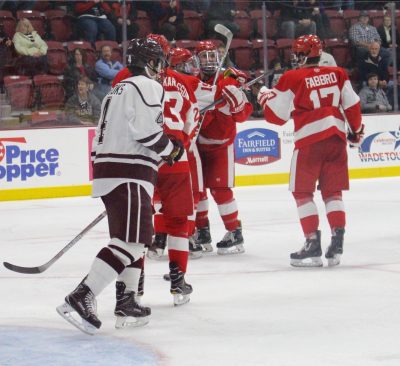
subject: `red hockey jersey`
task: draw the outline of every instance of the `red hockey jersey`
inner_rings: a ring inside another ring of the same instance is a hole
[[[336,134],[346,141],[345,119],[341,111],[342,108],[352,130],[357,131],[361,125],[361,114],[359,97],[354,91],[344,69],[337,67],[309,67],[288,71],[282,75],[279,81],[272,90],[264,109],[264,115],[267,122],[279,125],[283,125],[292,117],[294,121],[294,135],[295,147],[298,148],[327,138]]]
[[[187,82],[183,75],[171,69],[167,68],[163,78],[163,87],[165,92],[164,103],[164,132],[168,135],[172,135],[183,142],[188,150],[191,139],[195,133],[200,117],[199,110],[195,96],[191,87]],[[165,164],[159,168],[159,173],[169,173],[190,171],[186,151],[181,159],[171,167]]]

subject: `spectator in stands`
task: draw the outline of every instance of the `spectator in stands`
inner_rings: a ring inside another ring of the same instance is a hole
[[[189,29],[183,21],[183,11],[180,4],[179,0],[170,0],[167,2],[163,2],[161,5],[162,13],[159,22],[159,33],[163,35],[170,41],[184,39],[188,39]]]
[[[209,38],[218,38],[221,36],[215,33],[214,28],[216,24],[221,24],[225,26],[230,29],[234,36],[238,34],[240,30],[240,27],[234,23],[234,18],[237,13],[235,3],[235,1],[217,0],[211,0],[208,11],[206,14],[206,30]]]
[[[11,53],[13,44],[11,39],[5,34],[4,30],[4,26],[1,22],[0,25],[0,92],[2,92],[3,78],[4,80],[5,72],[5,67],[12,56]]]
[[[112,50],[110,46],[105,45],[101,49],[101,54],[100,59],[96,62],[95,69],[98,75],[98,83],[96,86],[94,92],[101,102],[105,95],[110,91],[111,87],[111,83],[114,78],[119,70],[123,69],[123,65],[118,61],[112,61]]]
[[[389,85],[387,91],[387,95],[389,102],[393,107],[394,105],[394,87],[393,85]],[[397,83],[395,87],[397,88],[397,98],[398,102],[397,104],[399,108],[400,106],[400,71],[398,71],[397,74]]]
[[[139,25],[134,21],[137,17],[137,10],[135,4],[131,1],[127,1],[126,4],[127,40],[129,40],[137,37],[139,30]],[[116,38],[118,43],[122,43],[122,25],[123,21],[122,6],[121,1],[114,1],[110,4],[113,11],[113,15],[110,20],[111,20],[113,24],[116,29]]]
[[[355,5],[354,0],[334,0],[333,2],[328,0],[329,1],[324,1],[324,6],[325,4],[327,8],[330,6],[332,6],[339,11],[342,11],[346,9],[354,9]]]
[[[257,97],[261,87],[264,85],[264,79],[262,79],[257,82],[250,87],[250,90],[245,90],[245,93],[249,102],[251,103],[253,107],[253,111],[251,116],[255,118],[262,118],[264,117],[264,113],[263,109],[257,101]]]
[[[391,53],[392,51],[392,25],[391,16],[389,15],[385,15],[383,19],[383,24],[380,25],[377,29],[382,41],[381,46],[386,49],[390,50]],[[400,63],[400,33],[397,28],[396,31],[396,41],[397,46],[396,48],[397,60],[398,66]]]
[[[225,69],[230,67],[237,68],[233,61],[231,59],[228,52],[228,55],[227,53],[226,57],[222,66],[222,69]],[[225,53],[226,48],[224,44],[221,44],[221,45],[217,47],[218,55],[219,55],[219,59],[222,60],[222,58]]]
[[[85,76],[82,76],[75,85],[75,94],[70,97],[67,101],[65,107],[65,111],[67,115],[68,119],[71,123],[86,123],[97,124],[100,116],[101,104],[98,98],[90,92],[91,81]]]
[[[63,80],[63,84],[66,94],[66,100],[68,100],[75,92],[78,81],[82,76],[86,76],[90,80],[92,89],[97,80],[97,76],[96,72],[93,67],[86,63],[86,54],[85,50],[80,48],[76,48],[73,53],[68,66],[64,73]]]
[[[104,39],[115,41],[116,39],[116,30],[114,24],[107,18],[113,16],[112,9],[109,3],[98,0],[82,2],[84,1],[76,2],[74,7],[76,16],[78,17],[78,28],[83,35],[83,39],[89,41],[94,45],[100,34],[103,34]]]
[[[268,88],[272,89],[278,82],[280,78],[286,70],[283,66],[284,66],[280,58],[276,58],[270,62],[269,69],[274,71],[273,72],[268,78]]]
[[[367,11],[361,11],[359,15],[358,22],[352,25],[349,31],[349,38],[354,49],[357,60],[363,59],[368,53],[369,45],[373,42],[377,42],[381,43],[381,39],[377,30],[373,25],[369,25],[369,16]]]
[[[324,51],[322,51],[322,53],[320,57],[319,66],[337,66],[337,64],[334,58],[331,54]]]
[[[392,108],[385,93],[383,89],[379,87],[378,82],[379,84],[378,75],[375,73],[370,73],[367,77],[367,81],[368,85],[362,88],[359,94],[361,106],[362,113],[372,113],[387,112],[391,110]]]
[[[388,59],[384,55],[384,50],[380,46],[379,42],[373,42],[369,44],[369,50],[366,56],[360,60],[358,64],[358,68],[360,73],[359,82],[360,80],[360,87],[364,86],[367,81],[367,75],[373,73],[378,75],[379,85],[380,87],[385,89],[387,87],[387,83],[389,79],[388,64]]]
[[[18,22],[13,39],[14,46],[16,51],[19,56],[16,62],[16,67],[20,74],[32,76],[38,74],[43,74],[47,73],[48,66],[47,63],[47,56],[46,56],[48,47],[46,43],[34,29],[31,23],[28,19],[24,18]]]
[[[294,0],[289,3],[285,3],[280,4],[280,30],[282,38],[288,38],[293,39],[306,34],[316,34],[316,23],[312,19],[312,13],[309,7],[304,7],[304,2],[299,0]]]

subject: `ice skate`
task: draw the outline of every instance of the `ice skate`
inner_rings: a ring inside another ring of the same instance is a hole
[[[193,237],[189,237],[189,257],[192,259],[197,259],[202,257],[202,254],[203,250],[201,245],[200,244],[196,244]]]
[[[190,295],[193,290],[191,285],[186,283],[184,277],[184,273],[180,271],[177,264],[173,262],[169,263],[170,271],[170,275],[171,285],[170,292],[173,296],[174,306],[179,306],[185,304],[190,301]]]
[[[65,297],[65,303],[57,307],[56,309],[60,316],[61,316],[70,323],[86,334],[92,335],[101,327],[101,322],[98,318],[96,313],[97,311],[97,303],[94,295],[88,286],[81,282],[75,290]],[[77,319],[73,314],[74,312],[78,313],[80,319]]]
[[[209,224],[206,224],[208,225],[202,228],[197,228],[194,236],[194,240],[197,245],[201,245],[201,248],[202,246],[204,252],[212,252],[213,248],[211,244],[212,241],[210,231]]]
[[[162,258],[166,246],[167,234],[163,233],[156,233],[153,240],[152,244],[148,247],[147,254],[148,259],[153,259],[158,260]]]
[[[344,235],[345,231],[344,228],[337,228],[334,230],[335,232],[331,239],[331,243],[327,249],[325,254],[325,258],[326,258],[328,262],[328,266],[335,266],[340,264],[340,260],[341,256],[343,253],[343,245]]]
[[[321,257],[322,256],[321,243],[321,233],[318,229],[316,233],[318,238],[314,239],[307,239],[303,247],[297,252],[291,253],[290,256],[291,260],[290,265],[297,267],[320,267],[323,265]]]
[[[115,325],[116,328],[119,329],[127,327],[138,327],[146,325],[149,321],[149,317],[151,314],[151,309],[148,307],[144,307],[139,304],[136,299],[134,291],[125,292],[126,286],[123,282],[117,280],[116,285],[116,305],[114,313],[117,317]]]
[[[217,252],[219,255],[234,254],[238,254],[246,252],[243,245],[244,241],[242,234],[242,229],[240,221],[239,226],[234,230],[226,233],[221,241],[216,244],[217,248],[218,248]]]

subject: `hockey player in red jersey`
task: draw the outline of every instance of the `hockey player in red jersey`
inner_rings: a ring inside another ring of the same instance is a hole
[[[114,313],[117,317],[116,327],[137,325],[140,320],[149,316],[151,312],[150,308],[140,306],[135,297],[140,271],[133,277],[130,269],[132,264],[144,256],[145,245],[151,244],[152,228],[152,213],[151,202],[160,159],[171,165],[178,161],[184,152],[183,146],[176,140],[170,140],[161,127],[163,123],[162,107],[164,95],[163,87],[154,80],[161,70],[164,60],[162,50],[158,43],[148,39],[139,39],[131,41],[128,51],[128,62],[135,76],[127,79],[111,90],[103,100],[101,117],[93,143],[92,153],[93,165],[93,178],[92,197],[101,197],[107,211],[109,227],[110,241],[97,255],[88,274],[81,282],[76,289],[66,296],[65,303],[57,307],[58,314],[85,333],[92,334],[102,325],[97,316],[96,296],[102,292],[108,284],[117,279],[117,300]],[[80,319],[74,317],[75,312],[79,315]]]
[[[317,208],[313,198],[317,181],[326,208],[326,212],[332,235],[330,244],[325,253],[329,266],[338,265],[343,251],[343,243],[346,221],[344,205],[342,199],[342,190],[349,190],[349,183],[346,144],[346,127],[345,120],[347,120],[351,130],[347,135],[347,139],[354,145],[361,144],[364,127],[361,121],[361,117],[359,97],[353,90],[345,70],[339,67],[319,67],[318,64],[322,50],[320,39],[314,35],[304,35],[295,40],[293,44],[293,60],[298,65],[298,69],[287,71],[272,90],[262,88],[258,96],[258,101],[263,108],[266,121],[278,125],[283,125],[292,117],[294,121],[294,140],[295,146],[291,164],[289,188],[295,199],[301,224],[306,240],[305,245],[297,252],[290,254],[292,266],[322,266],[321,233],[319,229],[319,218]]]
[[[246,79],[245,74],[235,69],[229,69],[227,74],[217,75],[215,100],[222,96],[226,103],[218,108],[206,112],[203,119],[197,142],[202,162],[205,187],[209,189],[215,201],[227,232],[221,241],[217,243],[218,254],[244,253],[242,230],[241,223],[238,218],[238,208],[232,190],[234,183],[234,139],[236,135],[236,123],[246,121],[252,112],[252,105],[247,100],[246,95],[238,88]],[[198,100],[202,99],[201,94],[210,93],[213,89],[213,81],[219,65],[219,60],[217,48],[211,41],[200,41],[194,53],[199,57],[201,71],[199,77],[205,84],[198,85],[198,94],[196,93]],[[196,217],[196,241],[204,247],[206,251],[212,251],[208,214],[208,203],[206,191],[204,191],[198,206]]]

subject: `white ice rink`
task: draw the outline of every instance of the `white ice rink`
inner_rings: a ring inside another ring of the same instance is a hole
[[[108,240],[106,219],[99,224],[47,271],[39,275],[21,275],[0,267],[0,366],[128,366],[132,365],[213,366],[311,366],[400,366],[400,177],[368,180],[352,180],[350,192],[343,193],[348,220],[342,264],[338,268],[296,269],[289,266],[289,253],[301,248],[303,240],[295,205],[286,185],[243,188],[236,188],[245,241],[246,254],[222,257],[212,253],[189,263],[187,279],[194,289],[190,304],[177,308],[173,307],[168,283],[161,278],[167,271],[167,261],[146,261],[146,288],[143,303],[152,306],[151,322],[144,328],[114,330],[115,285],[111,285],[98,297],[98,310],[103,326],[95,337],[86,336],[59,317],[55,309],[84,276],[97,252]],[[41,265],[52,257],[103,210],[102,201],[86,197],[0,203],[0,260],[24,266]],[[214,243],[223,237],[224,230],[215,205],[210,204],[211,230]],[[329,244],[330,235],[319,193],[316,200],[322,217],[321,224],[323,248]]]

